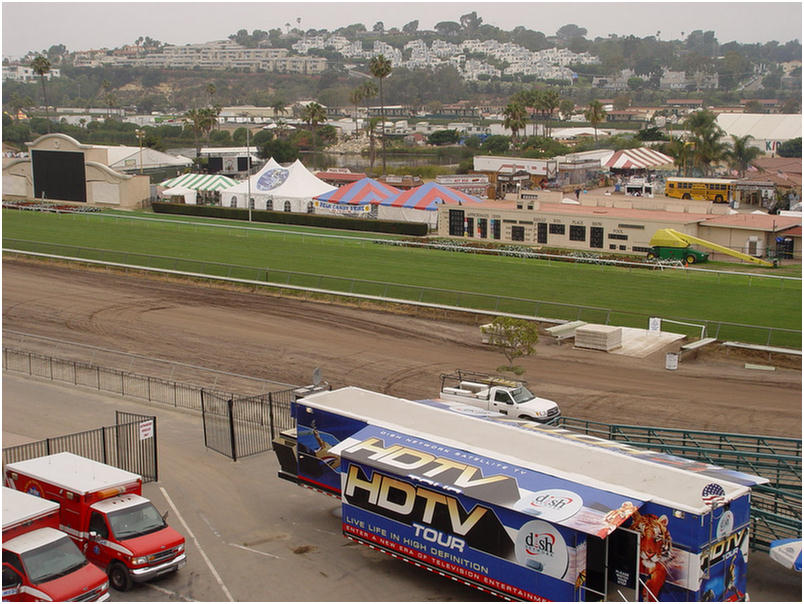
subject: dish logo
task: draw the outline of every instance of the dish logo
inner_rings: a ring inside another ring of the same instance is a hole
[[[515,554],[518,563],[534,571],[558,578],[563,578],[567,571],[569,558],[568,550],[563,537],[557,528],[548,523],[541,520],[532,520],[523,525],[518,534],[515,546]]]
[[[533,493],[525,496],[516,505],[518,510],[537,516],[546,520],[559,522],[575,515],[583,507],[583,501],[579,494],[567,490],[557,489],[550,489]]]
[[[556,540],[555,535],[548,533],[545,534],[531,533],[526,535],[525,540],[525,546],[526,553],[532,556],[545,555],[553,556],[554,551],[554,547]]]

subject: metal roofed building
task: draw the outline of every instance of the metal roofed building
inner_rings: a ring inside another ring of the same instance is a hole
[[[761,256],[777,248],[777,238],[783,230],[801,224],[801,217],[742,213],[728,215],[728,205],[694,202],[581,194],[580,199],[546,200],[556,196],[550,192],[536,191],[536,197],[525,204],[508,201],[491,204],[465,204],[460,207],[443,206],[438,209],[438,235],[444,237],[458,237],[465,240],[494,241],[501,243],[515,243],[597,253],[644,254],[650,251],[650,238],[658,229],[671,228],[744,253]],[[713,259],[721,259],[720,254],[712,254]],[[533,193],[522,192],[522,198]],[[795,252],[800,259],[800,249]]]
[[[802,114],[757,114],[735,113],[720,113],[716,119],[717,125],[724,130],[726,134],[741,137],[748,135],[752,136],[753,140],[749,141],[751,145],[759,148],[763,153],[770,154],[775,153],[778,147],[782,143],[802,136]]]

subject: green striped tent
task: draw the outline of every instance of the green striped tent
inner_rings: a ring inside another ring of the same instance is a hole
[[[205,191],[222,190],[227,189],[237,184],[238,181],[222,175],[189,173],[160,182],[160,186],[171,188],[179,186],[191,189]]]

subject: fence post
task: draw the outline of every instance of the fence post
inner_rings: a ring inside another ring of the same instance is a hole
[[[46,441],[46,455],[50,455],[51,453],[50,442],[50,438],[47,438]]]
[[[73,364],[74,374],[74,385],[77,385],[77,364],[74,360]]]
[[[207,432],[206,425],[205,406],[204,402],[205,400],[203,387],[200,391],[201,406],[202,416],[202,423],[204,435],[204,442],[205,448],[208,448]],[[175,394],[175,382],[174,384],[174,396]]]
[[[149,375],[147,378],[147,396],[149,403],[151,400],[151,379]]]
[[[32,375],[32,355],[29,351],[28,356],[29,364],[28,362],[29,367],[29,375]]]
[[[107,447],[106,430],[105,428],[101,428],[102,434],[103,456],[103,463],[107,463]],[[117,424],[117,420],[116,418],[116,422]]]
[[[231,447],[232,457],[232,461],[237,461],[236,443],[235,436],[234,424],[233,415],[233,399],[230,398],[227,402],[227,406],[229,419],[229,427]]]
[[[49,364],[50,376],[51,382],[53,379],[53,358],[51,357],[49,357]]]
[[[98,366],[96,366],[96,372],[97,388],[100,392],[100,367]]]
[[[271,393],[269,391],[268,395],[269,411],[269,421],[271,438],[271,442],[273,442],[275,435],[274,425],[273,402],[273,398]]]
[[[157,434],[157,417],[152,415],[153,429],[153,453],[154,469],[153,467],[154,475],[154,481],[158,483],[158,457]]]

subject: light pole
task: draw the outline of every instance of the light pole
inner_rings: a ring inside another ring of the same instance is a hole
[[[246,129],[247,143],[247,187],[248,222],[252,222],[251,192],[250,179],[250,130],[247,125]]]
[[[143,141],[145,134],[144,130],[140,129],[135,129],[135,134],[139,142],[139,154],[140,174],[143,174],[143,158],[142,154],[143,148]]]

